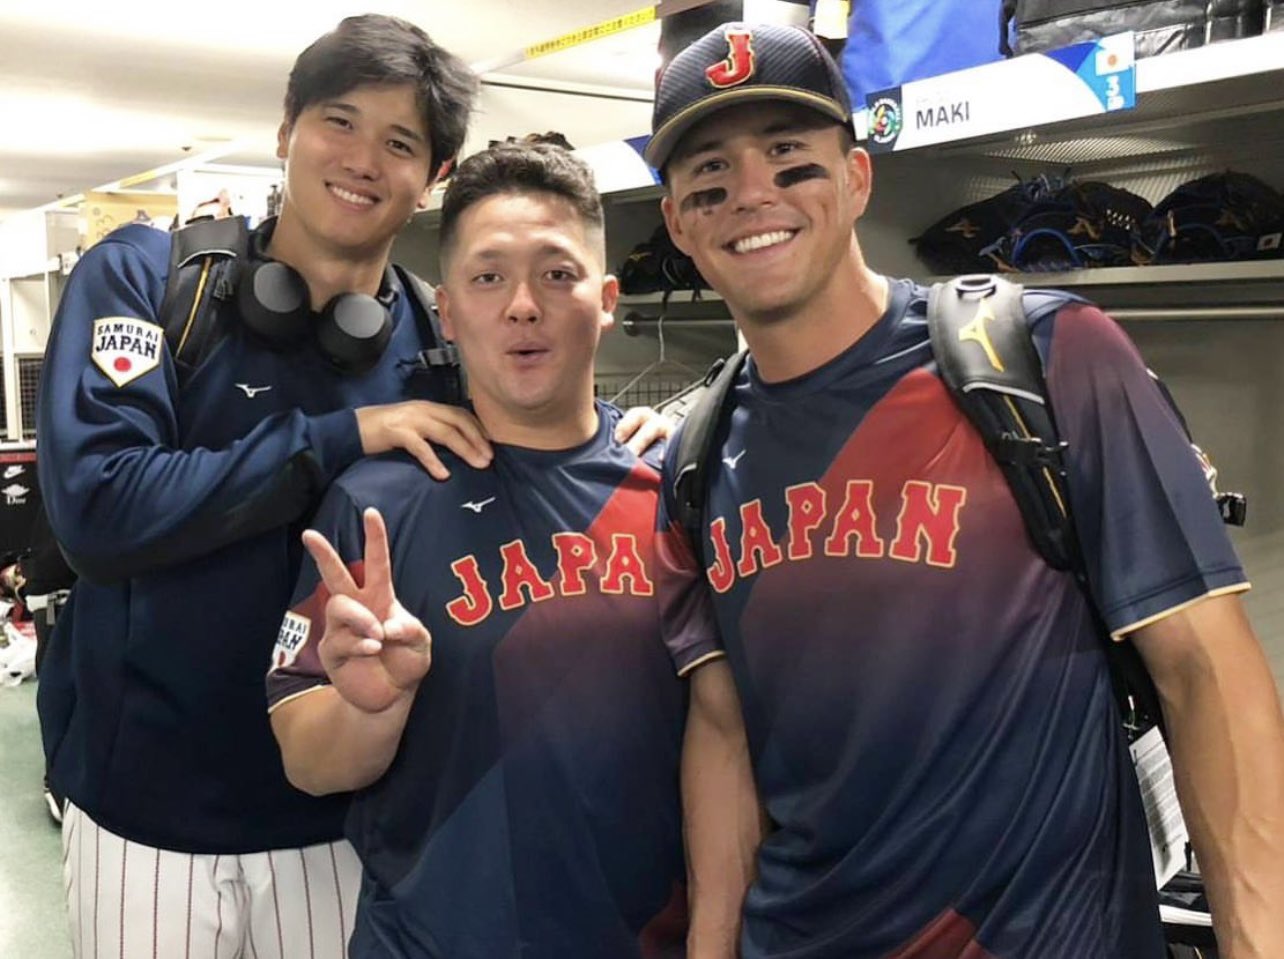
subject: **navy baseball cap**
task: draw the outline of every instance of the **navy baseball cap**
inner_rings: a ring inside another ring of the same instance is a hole
[[[727,23],[711,31],[676,56],[659,74],[652,123],[653,135],[643,152],[644,160],[654,168],[663,169],[679,139],[697,122],[725,107],[753,100],[786,101],[813,108],[854,133],[849,93],[839,67],[813,34],[799,27],[769,24]]]

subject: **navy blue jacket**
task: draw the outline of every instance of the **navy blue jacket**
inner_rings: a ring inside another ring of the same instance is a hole
[[[169,237],[148,227],[119,229],[87,252],[70,276],[52,331],[38,403],[39,476],[52,527],[81,577],[59,621],[42,671],[38,702],[51,782],[101,825],[131,840],[184,852],[235,853],[305,845],[340,837],[347,797],[309,798],[288,785],[265,711],[263,676],[301,561],[299,533],[329,482],[362,454],[353,408],[428,395],[429,378],[414,368],[421,337],[406,295],[393,299],[394,332],[386,353],[370,373],[348,377],[334,370],[312,340],[289,351],[271,350],[236,323],[180,391],[157,317],[168,269]]]

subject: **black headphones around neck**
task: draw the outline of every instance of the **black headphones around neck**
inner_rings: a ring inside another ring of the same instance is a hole
[[[249,249],[236,281],[236,305],[244,325],[271,349],[282,350],[297,347],[310,335],[315,335],[320,352],[340,371],[349,374],[362,374],[373,368],[382,356],[391,338],[393,322],[390,310],[395,294],[390,268],[386,271],[378,296],[350,292],[338,294],[329,300],[319,312],[312,311],[308,284],[295,269],[268,256],[266,252],[274,223],[269,221],[251,234]]]

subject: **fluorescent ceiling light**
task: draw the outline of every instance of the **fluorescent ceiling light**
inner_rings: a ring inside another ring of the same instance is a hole
[[[154,113],[119,109],[107,110],[86,98],[59,94],[31,93],[18,98],[0,91],[0,116],[5,117],[5,127],[11,131],[22,130],[22,136],[0,136],[0,155],[69,156],[100,155],[135,152],[141,146],[162,151],[177,151],[190,142],[190,130],[186,124]]]

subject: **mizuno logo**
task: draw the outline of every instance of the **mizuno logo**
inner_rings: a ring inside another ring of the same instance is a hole
[[[979,303],[976,313],[973,319],[959,329],[958,337],[961,342],[974,341],[980,345],[994,370],[1000,373],[1005,372],[1005,367],[994,348],[985,326],[988,321],[997,319],[995,315],[989,297]]]
[[[476,502],[466,502],[461,504],[461,508],[468,509],[479,515],[486,506],[495,501],[495,497],[491,497],[485,500]]]
[[[1086,236],[1090,239],[1095,240],[1101,240],[1101,229],[1090,220],[1082,216],[1077,216],[1074,226],[1067,230],[1067,234],[1071,236]]]
[[[730,469],[734,471],[737,467],[739,462],[748,450],[743,450],[731,457],[724,457],[722,461]]]
[[[273,389],[272,385],[255,387],[244,383],[236,383],[235,386],[243,391],[248,398],[252,399],[260,393]]]

